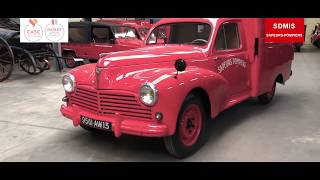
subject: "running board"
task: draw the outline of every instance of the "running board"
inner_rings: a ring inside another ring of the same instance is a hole
[[[245,93],[241,93],[234,95],[229,98],[229,100],[227,100],[225,105],[223,109],[226,109],[235,105],[250,97],[250,91],[246,91]]]

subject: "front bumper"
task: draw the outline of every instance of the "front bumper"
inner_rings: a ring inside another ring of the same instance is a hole
[[[163,124],[161,124],[158,122],[148,122],[139,120],[129,119],[124,118],[118,114],[114,115],[103,116],[83,110],[75,105],[69,106],[62,104],[60,110],[62,114],[62,115],[72,120],[74,126],[78,126],[80,123],[80,115],[103,121],[106,121],[112,123],[112,130],[114,133],[116,137],[120,137],[123,133],[126,134],[141,136],[152,137],[161,137],[169,135],[167,125]]]

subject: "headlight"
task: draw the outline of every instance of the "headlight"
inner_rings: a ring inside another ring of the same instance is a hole
[[[154,84],[148,82],[144,84],[143,84],[140,89],[140,98],[143,103],[148,106],[151,106],[155,104],[158,98],[158,92]]]
[[[69,74],[68,74],[64,76],[63,75],[62,83],[64,88],[66,92],[73,92],[75,88],[75,77],[73,75]]]

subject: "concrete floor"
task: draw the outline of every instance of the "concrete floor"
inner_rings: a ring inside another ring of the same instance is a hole
[[[9,80],[0,83],[0,161],[178,161],[167,154],[161,140],[157,138],[145,138],[129,136],[123,136],[119,139],[114,138],[112,134],[93,134],[82,129],[73,127],[71,121],[65,118],[60,114],[59,109],[64,92],[61,83],[62,74],[54,72],[46,72],[37,76],[28,75],[16,68]],[[206,145],[193,156],[179,161],[320,161],[320,50],[314,49],[306,52],[296,53],[293,68],[293,76],[285,86],[278,85],[275,99],[269,106],[260,105],[254,98],[235,106],[219,115],[212,124],[212,132]]]

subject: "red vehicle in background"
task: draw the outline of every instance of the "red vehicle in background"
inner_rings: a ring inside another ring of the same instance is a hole
[[[66,92],[61,109],[63,115],[72,120],[74,126],[80,126],[88,130],[110,131],[117,137],[126,134],[149,137],[162,137],[166,148],[171,155],[180,158],[186,157],[196,152],[205,142],[208,136],[209,128],[209,121],[216,118],[219,113],[249,98],[257,97],[262,104],[269,104],[274,97],[277,83],[285,84],[292,74],[291,66],[294,55],[292,43],[264,43],[264,19],[250,18],[219,18],[213,19],[203,18],[161,19],[150,31],[146,40],[146,47],[126,51],[111,53],[99,59],[98,63],[84,65],[74,69],[63,77],[63,85]]]
[[[311,36],[311,43],[318,48],[320,48],[320,23],[318,23],[316,24]]]
[[[147,35],[148,32],[153,25],[149,21],[145,20],[130,20],[112,19],[106,19],[102,18],[102,19],[97,20],[97,22],[101,22],[112,23],[127,26],[129,26],[135,29],[138,34],[139,34],[140,38],[144,40],[144,39]]]
[[[134,24],[117,24],[109,22],[69,22],[69,43],[63,43],[61,47],[62,49],[62,54],[65,60],[65,65],[69,68],[73,68],[82,64],[86,62],[95,62],[99,59],[101,54],[132,49],[144,46],[144,37],[142,33],[137,30],[137,28],[142,28],[138,25]]]

